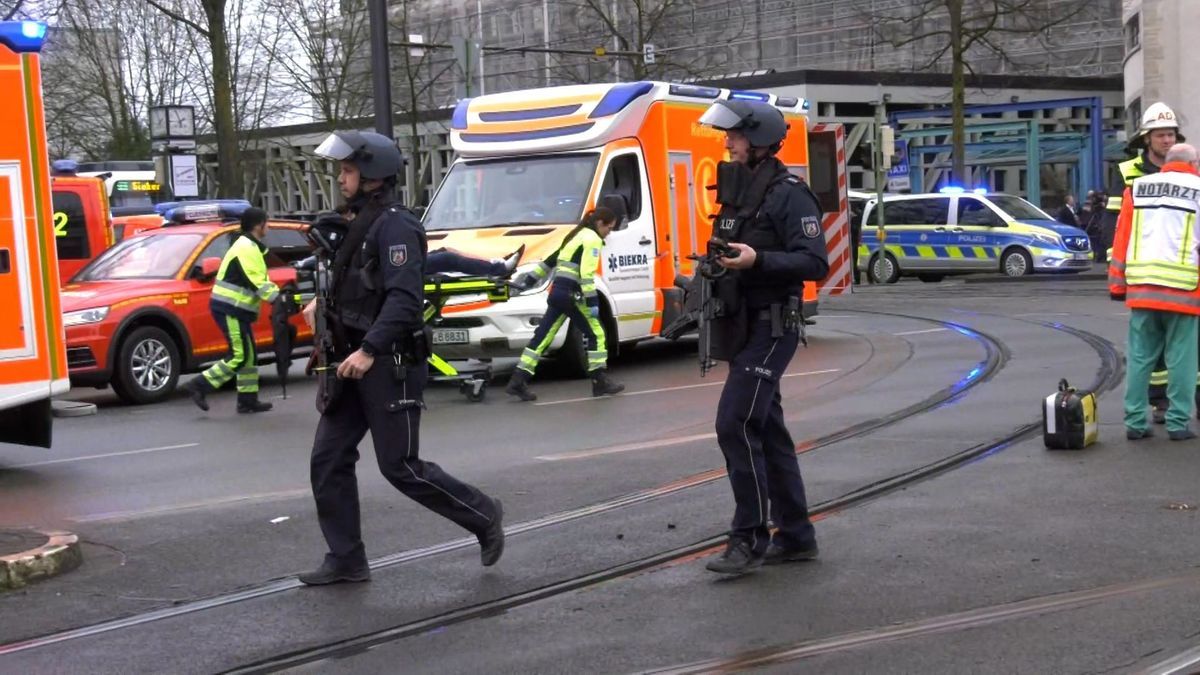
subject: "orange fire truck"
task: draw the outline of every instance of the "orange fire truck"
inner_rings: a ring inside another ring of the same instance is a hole
[[[52,217],[51,195],[39,55],[47,27],[35,21],[0,22],[0,92],[8,102],[0,111],[0,121],[6,133],[0,134],[0,307],[5,319],[0,322],[0,442],[49,446],[51,438],[51,397],[69,389],[59,291],[58,266]]]
[[[607,236],[601,258],[601,317],[611,346],[657,337],[682,310],[683,289],[676,286],[677,277],[694,273],[693,254],[703,253],[711,233],[711,219],[718,209],[713,190],[718,162],[725,158],[724,134],[697,123],[702,113],[717,99],[759,100],[778,107],[791,125],[779,157],[789,169],[806,180],[821,200],[832,273],[823,283],[806,285],[805,314],[814,314],[819,294],[839,293],[848,288],[851,274],[845,162],[841,125],[808,125],[806,101],[767,93],[658,82],[634,82],[557,87],[487,95],[461,101],[452,115],[451,143],[458,156],[423,216],[431,249],[444,246],[486,258],[503,256],[525,244],[524,265],[532,265],[555,251],[586,209],[614,196],[624,201],[629,226]],[[545,285],[496,304],[462,297],[463,306],[447,308],[444,321],[434,329],[434,343],[440,354],[452,358],[518,355],[531,336],[545,308]],[[552,347],[574,340],[563,353],[579,367],[586,365],[576,331],[563,332]]]

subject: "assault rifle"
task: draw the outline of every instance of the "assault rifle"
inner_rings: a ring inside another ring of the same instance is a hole
[[[329,322],[332,262],[348,228],[348,222],[339,216],[327,216],[319,219],[307,230],[306,237],[314,249],[314,255],[296,264],[297,269],[312,273],[315,283],[314,349],[305,370],[307,376],[316,374],[318,379],[317,409],[322,412],[329,410],[336,404],[341,385],[337,377],[337,345],[334,328]]]
[[[688,257],[696,261],[697,281],[699,285],[699,297],[696,312],[696,317],[699,339],[699,360],[701,376],[704,377],[716,363],[712,356],[712,321],[725,316],[725,305],[714,294],[715,282],[729,271],[717,262],[719,258],[735,259],[741,253],[722,240],[714,237],[708,242],[706,255],[702,256],[693,254]]]

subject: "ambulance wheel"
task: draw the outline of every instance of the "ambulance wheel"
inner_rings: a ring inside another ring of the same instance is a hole
[[[114,376],[112,383],[114,391],[124,402],[132,404],[145,404],[157,402],[167,398],[175,388],[180,374],[181,358],[174,340],[163,330],[154,326],[143,326],[133,330],[122,342],[118,350]]]
[[[885,252],[881,255],[877,253],[873,256],[871,263],[871,272],[877,283],[893,284],[897,282],[900,276],[900,268],[894,256],[889,252]]]
[[[1032,261],[1028,253],[1018,248],[1014,248],[1006,251],[1001,258],[1001,270],[1007,277],[1019,277],[1031,274],[1033,270]]]

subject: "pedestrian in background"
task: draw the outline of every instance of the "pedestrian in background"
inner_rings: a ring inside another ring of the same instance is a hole
[[[1064,203],[1057,212],[1055,217],[1058,222],[1075,227],[1079,227],[1078,215],[1076,211],[1076,201],[1073,194],[1066,195]]]

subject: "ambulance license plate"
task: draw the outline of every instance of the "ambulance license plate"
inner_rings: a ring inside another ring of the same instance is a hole
[[[435,329],[433,332],[433,345],[469,344],[469,331],[456,329]]]

